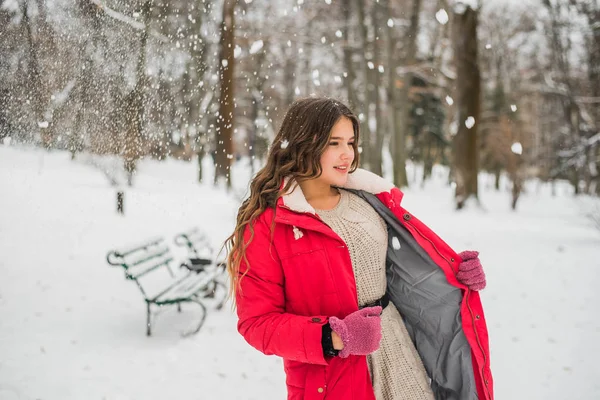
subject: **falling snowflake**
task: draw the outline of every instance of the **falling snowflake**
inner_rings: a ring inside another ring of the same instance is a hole
[[[399,250],[401,249],[401,245],[399,239],[397,237],[393,237],[392,241],[392,245],[395,250]]]
[[[264,44],[262,40],[258,40],[258,41],[253,42],[249,50],[250,54],[254,54],[258,52],[261,48],[262,49]]]
[[[514,154],[521,155],[523,150],[521,143],[517,142],[516,142],[511,145],[511,150]]]
[[[471,129],[475,124],[475,118],[471,116],[469,116],[465,121],[465,126],[469,129]]]
[[[436,12],[435,16],[437,20],[440,24],[444,25],[449,21],[449,17],[447,12],[443,9],[441,9]]]
[[[286,149],[288,147],[289,143],[287,139],[284,139],[281,143],[280,147],[283,149]]]

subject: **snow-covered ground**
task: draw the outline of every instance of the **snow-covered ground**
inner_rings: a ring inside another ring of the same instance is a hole
[[[181,313],[166,310],[156,319],[152,338],[145,337],[145,307],[136,285],[125,280],[122,271],[105,263],[107,250],[150,237],[164,235],[171,244],[175,233],[198,225],[210,234],[216,248],[232,230],[239,199],[247,180],[236,179],[237,195],[229,195],[207,184],[195,184],[195,163],[142,161],[134,189],[126,189],[125,217],[115,214],[115,190],[99,170],[83,160],[71,162],[67,153],[0,147],[0,399],[104,400],[184,398],[189,399],[285,399],[284,377],[280,358],[264,356],[247,345],[235,330],[236,317],[229,307],[210,311],[203,330],[192,338],[182,338],[179,333],[193,326],[199,315],[191,304]],[[444,185],[445,171],[437,169],[433,182],[406,190],[404,205],[436,230],[457,250],[479,249],[488,278],[488,288],[481,293],[490,332],[491,357],[497,399],[600,400],[600,311],[600,233],[585,216],[592,199],[574,199],[568,186],[558,184],[555,198],[547,185],[531,183],[516,212],[509,211],[509,193],[490,190],[486,176],[482,176],[481,200],[485,209],[472,209],[458,213],[453,210],[450,188]],[[238,164],[235,176],[244,176],[249,168]]]

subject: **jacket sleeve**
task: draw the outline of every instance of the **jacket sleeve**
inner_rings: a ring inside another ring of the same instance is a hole
[[[322,336],[322,326],[328,322],[328,316],[300,316],[285,312],[284,272],[274,246],[272,246],[270,228],[264,219],[264,213],[254,223],[254,236],[246,251],[247,263],[243,260],[240,266],[240,276],[246,272],[236,293],[237,314],[239,319],[237,326],[238,330],[248,343],[266,355],[276,355],[286,359],[308,363],[325,365],[329,362],[324,358],[321,340]],[[243,237],[246,243],[250,237],[250,231],[248,227]]]

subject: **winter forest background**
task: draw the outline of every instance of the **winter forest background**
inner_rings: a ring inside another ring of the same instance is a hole
[[[0,0],[0,316],[0,399],[153,399],[175,394],[198,399],[285,398],[281,361],[255,353],[235,332],[235,316],[229,309],[208,312],[207,326],[193,338],[178,337],[183,317],[168,314],[157,321],[157,334],[149,340],[143,334],[142,300],[104,261],[106,251],[156,235],[170,235],[196,225],[208,233],[216,250],[230,232],[251,178],[264,163],[266,152],[290,103],[303,96],[324,95],[346,101],[361,119],[361,166],[392,180],[406,192],[405,202],[454,246],[480,248],[490,286],[481,294],[490,329],[492,363],[498,399],[600,399],[597,308],[600,261],[600,2],[596,0],[126,0]],[[124,215],[117,215],[117,191],[124,197]],[[186,322],[196,319],[193,309],[184,312]]]

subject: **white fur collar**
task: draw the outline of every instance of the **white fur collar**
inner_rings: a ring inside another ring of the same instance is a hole
[[[347,182],[342,188],[361,190],[374,194],[390,191],[394,186],[392,183],[387,181],[381,177],[369,171],[360,168],[349,174]],[[285,193],[282,197],[284,205],[294,211],[299,212],[304,212],[316,214],[315,210],[307,201],[299,185],[295,182],[291,187],[289,191]],[[288,183],[290,178],[286,177],[284,180],[284,186]]]

